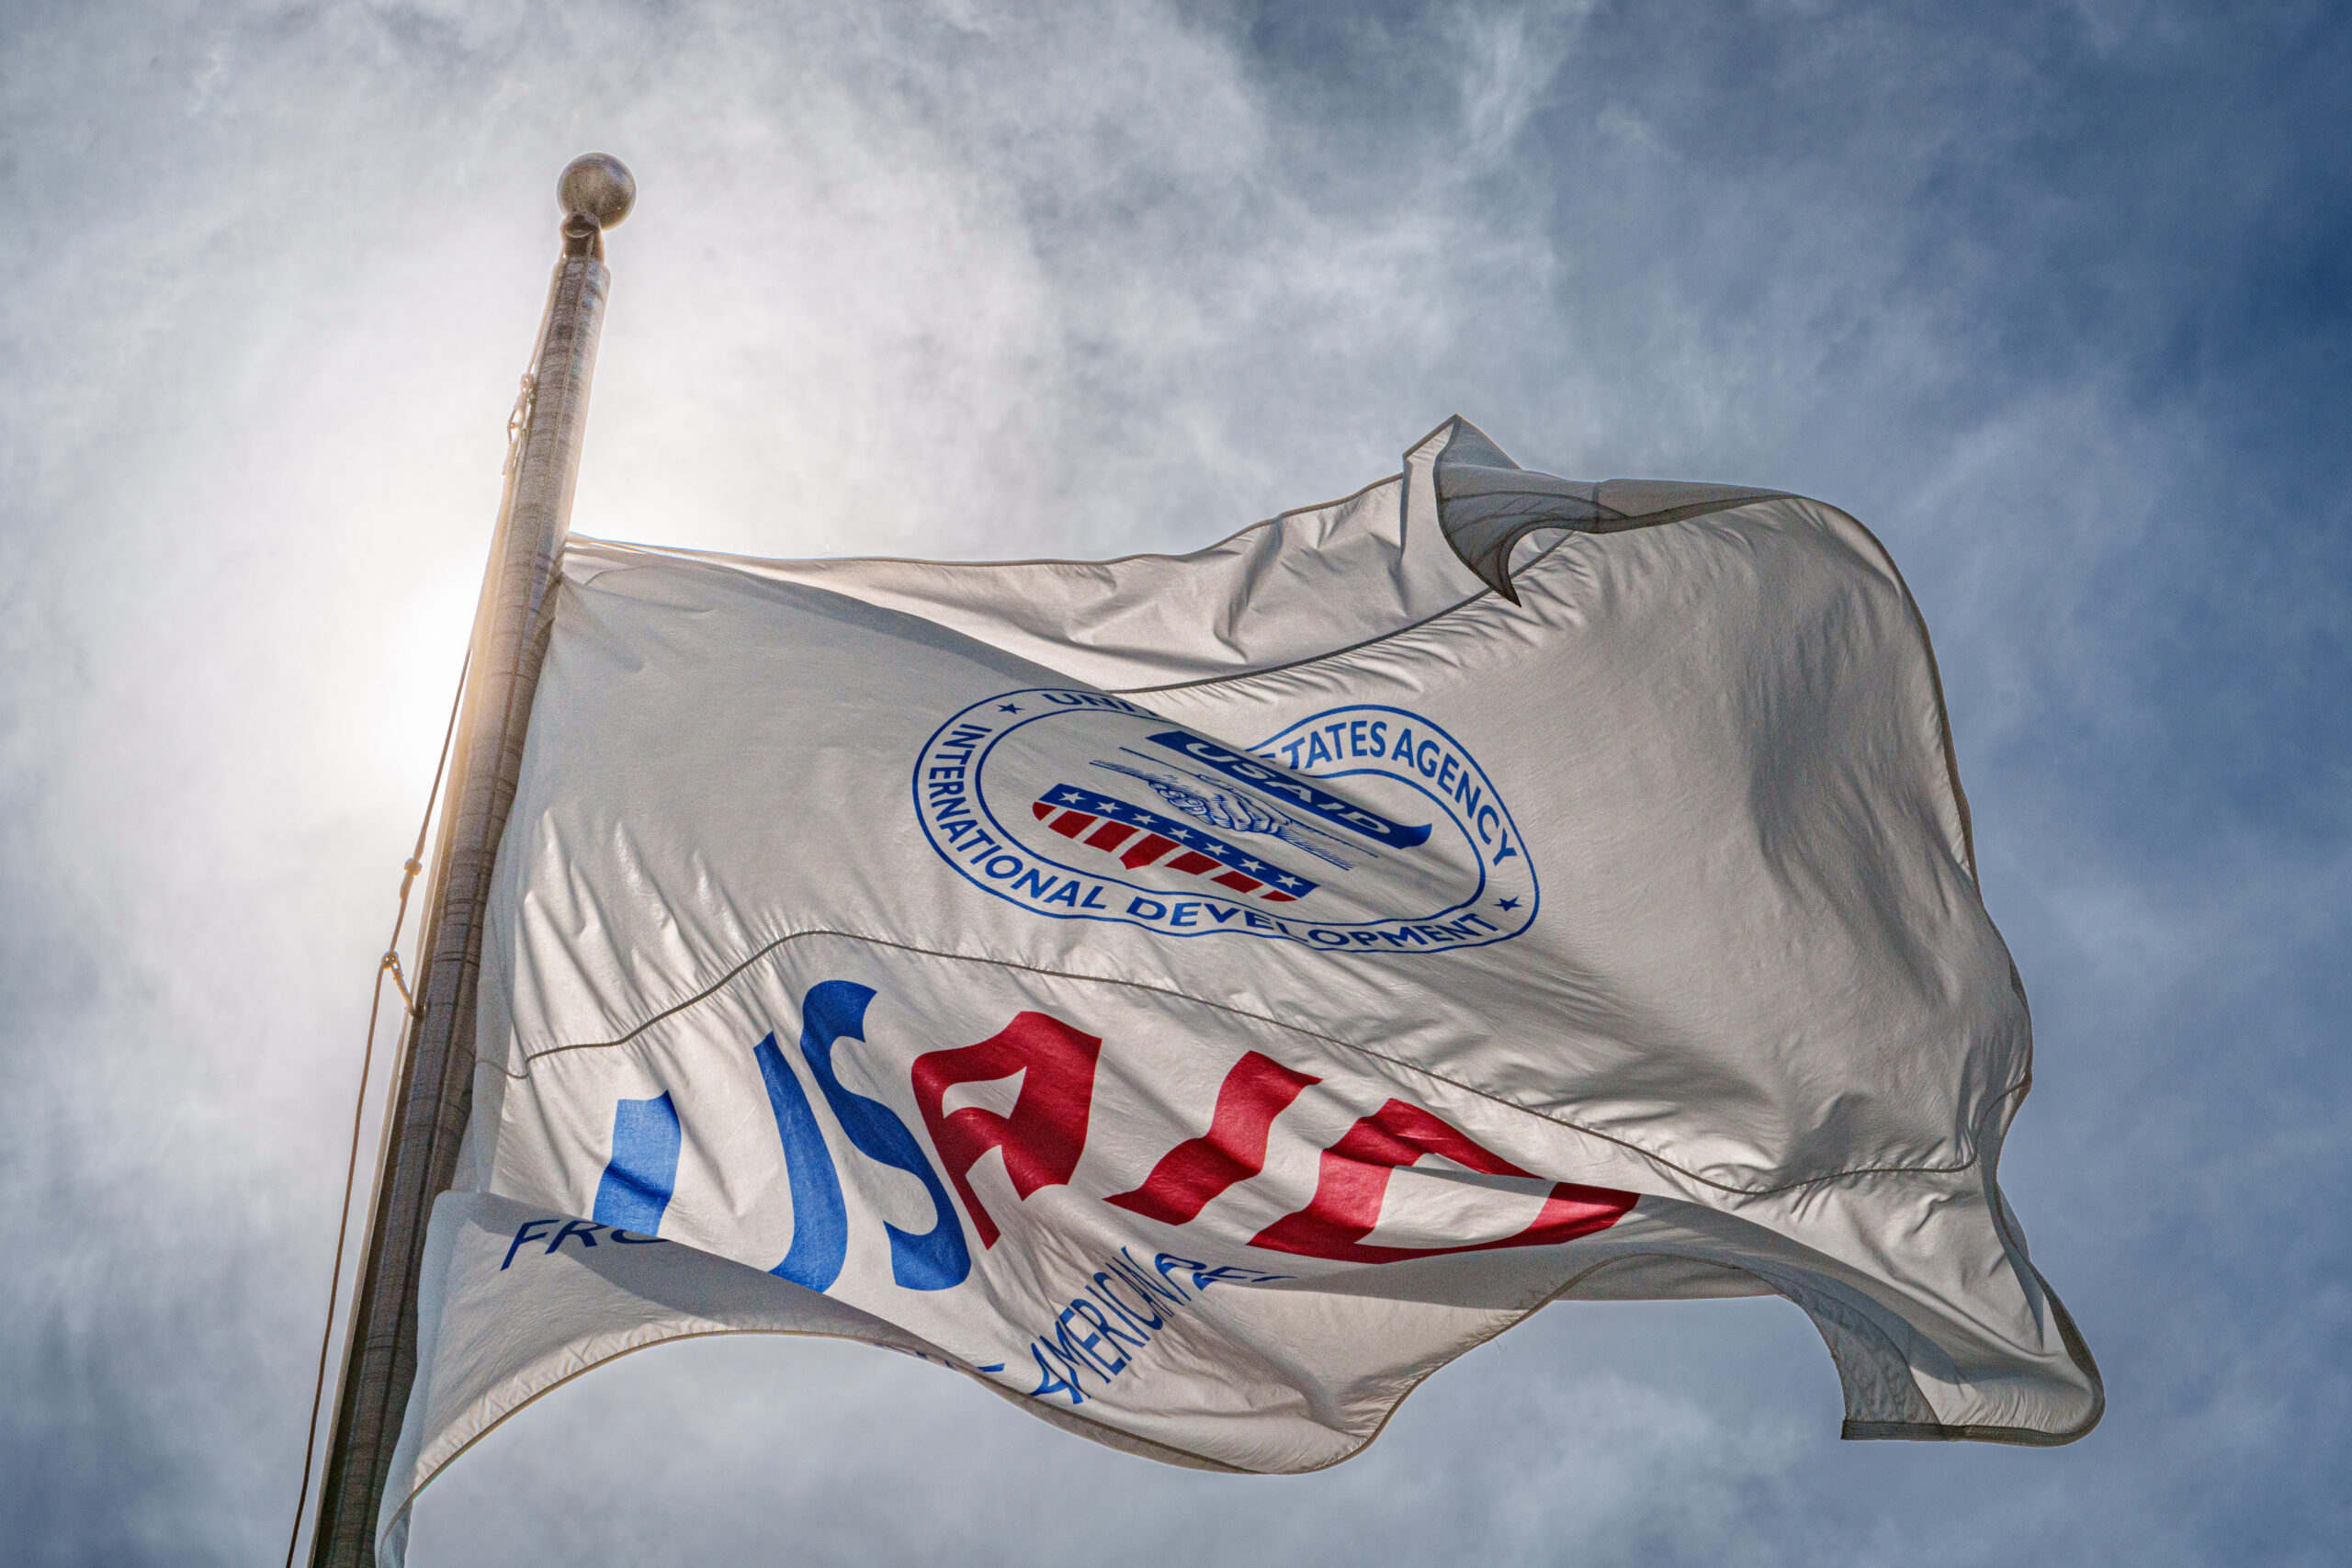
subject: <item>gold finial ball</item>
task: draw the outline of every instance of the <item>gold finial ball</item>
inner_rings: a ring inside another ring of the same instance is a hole
[[[577,213],[588,216],[603,230],[619,223],[630,211],[636,196],[635,180],[625,164],[607,153],[589,153],[575,159],[565,168],[559,182],[559,200],[567,217]]]

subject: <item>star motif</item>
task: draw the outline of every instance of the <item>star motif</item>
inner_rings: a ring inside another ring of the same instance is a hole
[[[1017,714],[1023,711],[1019,706],[1012,703],[1008,702],[999,705],[999,711],[1008,714]]]
[[[1077,805],[1083,804],[1085,798],[1080,793],[1074,790],[1065,790],[1057,797],[1065,804]]]
[[[1198,836],[1194,830],[1183,828],[1177,828],[1172,829],[1170,836],[1181,840],[1188,841]]]
[[[1501,910],[1507,912],[1515,909],[1521,901],[1517,897],[1500,898],[1497,902],[1497,907]]]
[[[1249,859],[1244,859],[1239,863],[1239,868],[1246,872],[1254,873],[1264,869],[1262,863]]]

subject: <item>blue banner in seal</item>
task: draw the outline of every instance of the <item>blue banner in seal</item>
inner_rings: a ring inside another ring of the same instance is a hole
[[[1181,730],[1148,735],[1151,741],[1378,843],[1399,849],[1418,848],[1430,838],[1430,825],[1411,826],[1395,822],[1338,795],[1324,791],[1283,770]]]

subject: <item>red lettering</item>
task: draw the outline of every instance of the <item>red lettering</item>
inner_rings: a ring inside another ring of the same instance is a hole
[[[1365,1245],[1363,1240],[1374,1227],[1392,1172],[1430,1153],[1483,1174],[1525,1178],[1532,1175],[1495,1155],[1432,1114],[1392,1098],[1375,1113],[1360,1120],[1321,1156],[1317,1190],[1307,1206],[1273,1223],[1251,1240],[1251,1245],[1271,1250],[1349,1262],[1377,1264],[1452,1253],[1562,1243],[1610,1227],[1635,1204],[1635,1193],[1570,1183],[1555,1183],[1536,1220],[1523,1232],[1498,1240],[1440,1247],[1404,1247]]]
[[[1271,1123],[1305,1088],[1321,1080],[1293,1071],[1253,1051],[1244,1055],[1221,1083],[1207,1134],[1180,1144],[1159,1161],[1141,1188],[1107,1198],[1109,1203],[1170,1224],[1187,1224],[1213,1197],[1262,1171]]]
[[[1019,1197],[1025,1199],[1042,1187],[1066,1183],[1074,1171],[1085,1145],[1096,1066],[1102,1041],[1047,1015],[1024,1010],[997,1035],[978,1044],[924,1054],[911,1064],[911,1082],[919,1111],[984,1247],[992,1247],[1001,1232],[969,1184],[968,1171],[990,1149],[1001,1149],[1006,1171]],[[943,1115],[945,1092],[956,1084],[1005,1078],[1017,1072],[1025,1073],[1010,1117],[970,1105]]]

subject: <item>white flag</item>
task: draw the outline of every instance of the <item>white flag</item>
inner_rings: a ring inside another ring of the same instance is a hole
[[[1459,420],[1408,453],[1403,474],[1185,557],[996,565],[734,559],[571,540],[485,940],[472,1119],[456,1187],[433,1215],[417,1380],[379,1526],[379,1553],[397,1562],[416,1489],[512,1409],[598,1361],[665,1338],[730,1330],[850,1336],[927,1358],[1097,1440],[1174,1462],[1248,1472],[1306,1472],[1355,1454],[1421,1377],[1550,1301],[1780,1293],[1807,1311],[1835,1358],[1852,1436],[2065,1442],[2098,1419],[2098,1375],[1996,1186],[1997,1152],[2030,1076],[2026,1000],[1975,888],[1966,819],[1925,627],[1884,550],[1850,517],[1802,498],[1646,481],[1578,485],[1523,471]]]

